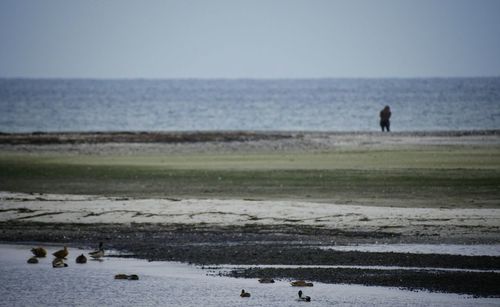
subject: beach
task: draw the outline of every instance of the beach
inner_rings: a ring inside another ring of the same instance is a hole
[[[283,1],[64,1],[0,1],[0,274],[0,306],[242,306],[292,307],[302,303],[317,306],[500,306],[500,41],[500,1]]]
[[[110,247],[144,259],[178,261],[207,265],[239,264],[258,266],[253,269],[231,271],[230,276],[247,277],[302,278],[330,283],[347,283],[390,286],[486,296],[500,296],[497,288],[500,259],[499,255],[448,255],[432,253],[336,250],[329,247],[368,244],[446,244],[499,246],[500,238],[500,132],[496,130],[481,131],[376,133],[304,132],[270,132],[74,133],[1,134],[0,140],[0,240],[12,242],[47,242],[91,246],[100,240]],[[317,265],[383,266],[371,279],[366,277],[374,268],[257,268],[263,265]],[[436,268],[433,274],[420,270],[400,271],[388,269],[394,267]],[[466,280],[476,280],[481,286],[472,287]],[[460,272],[438,270],[439,268],[460,269]]]

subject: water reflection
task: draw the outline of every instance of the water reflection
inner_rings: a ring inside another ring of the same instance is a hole
[[[206,275],[208,271],[191,265],[169,262],[151,262],[128,258],[106,258],[102,261],[89,261],[85,264],[75,264],[75,257],[89,251],[71,248],[67,262],[68,268],[53,269],[51,265],[52,257],[40,258],[39,264],[26,264],[27,259],[31,257],[30,246],[22,245],[0,245],[0,305],[5,306],[47,305],[58,306],[81,305],[92,306],[96,305],[113,306],[135,305],[144,306],[158,305],[169,306],[295,306],[302,303],[297,300],[297,288],[291,287],[288,280],[278,280],[272,284],[261,284],[255,279],[238,279]],[[484,298],[473,298],[469,296],[451,294],[404,291],[392,288],[359,286],[355,285],[335,285],[316,283],[312,287],[302,291],[313,299],[309,306],[401,305],[424,306],[440,306],[499,305],[500,299]],[[140,280],[115,280],[114,275],[119,274],[137,274]],[[250,298],[241,298],[240,293],[242,289],[252,294]],[[48,247],[49,255],[59,247]]]

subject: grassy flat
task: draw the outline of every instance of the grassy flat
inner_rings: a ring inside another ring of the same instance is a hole
[[[422,149],[405,147],[404,149],[378,150],[339,150],[316,153],[286,152],[261,154],[257,153],[241,154],[215,154],[211,153],[203,154],[137,155],[63,155],[43,154],[39,155],[9,154],[0,154],[0,162],[5,163],[9,162],[50,165],[73,165],[131,167],[194,170],[331,170],[342,169],[375,170],[418,169],[477,169],[500,170],[500,148],[493,147],[477,148],[472,148],[457,146],[447,146]]]
[[[410,149],[329,151],[320,153],[232,154],[146,155],[136,156],[123,155],[109,156],[93,155],[47,154],[37,155],[18,153],[0,154],[0,189],[10,191],[79,194],[91,194],[142,197],[205,198],[289,199],[370,205],[382,205],[412,207],[500,207],[500,149],[496,147],[482,147],[445,146],[419,149]]]

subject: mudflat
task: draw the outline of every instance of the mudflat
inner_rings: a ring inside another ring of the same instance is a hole
[[[184,199],[190,198],[300,200],[341,204],[412,207],[461,207],[465,208],[498,207],[500,196],[500,131],[480,131],[476,132],[394,133],[285,133],[229,132],[211,133],[135,134],[62,134],[5,134],[0,136],[0,189],[5,191],[118,196],[145,198],[167,197]]]
[[[202,264],[254,264],[371,265],[500,270],[500,256],[455,256],[388,253],[345,252],[319,249],[325,245],[368,243],[433,243],[499,244],[500,239],[500,131],[457,131],[412,133],[242,132],[18,134],[0,134],[0,232],[0,241],[46,241],[90,245],[103,240],[107,245],[147,259],[187,261]],[[498,284],[498,273],[476,272],[469,277],[491,286],[470,287],[465,280],[449,272],[438,272],[434,275],[413,271],[401,279],[401,272],[385,270],[376,274],[385,278],[361,278],[367,271],[357,272],[286,269],[262,271],[233,271],[234,276],[254,277],[260,275],[288,278],[304,278],[327,282],[348,282],[396,286],[480,295],[500,295],[493,285]]]

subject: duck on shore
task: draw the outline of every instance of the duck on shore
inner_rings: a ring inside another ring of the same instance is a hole
[[[258,280],[260,284],[261,283],[266,283],[264,284],[270,283],[274,283],[275,281],[271,278],[263,278]]]
[[[103,246],[103,242],[100,242],[99,244],[99,248],[97,250],[90,252],[89,251],[89,256],[93,258],[94,259],[99,259],[103,257],[105,253],[104,250]]]
[[[37,264],[39,261],[37,257],[35,256],[32,257],[27,260],[27,263],[32,264]]]
[[[61,258],[63,259],[67,257],[69,253],[67,248],[65,245],[64,248],[65,249],[59,250],[53,253],[53,257],[54,256],[57,258]]]
[[[32,248],[31,251],[34,255],[36,257],[46,257],[47,253],[46,249],[45,249],[42,247],[35,247],[37,248]]]
[[[298,293],[299,299],[297,300],[301,301],[310,302],[311,300],[312,299],[308,296],[303,296],[303,293],[300,289]]]
[[[248,292],[244,292],[246,291],[243,289],[240,294],[240,297],[249,297],[252,295]]]

